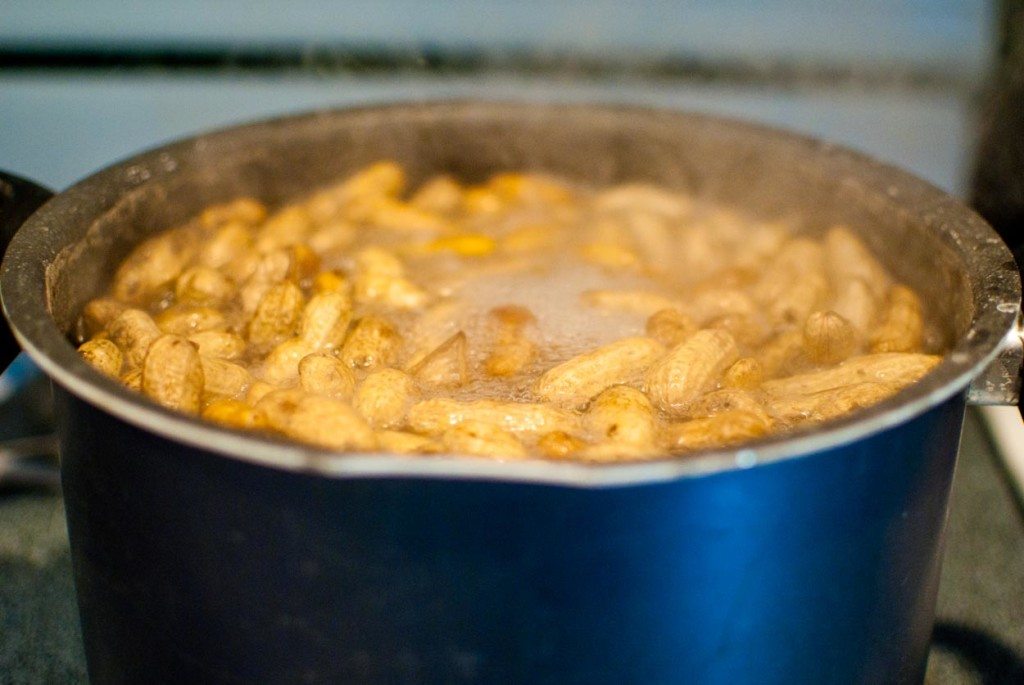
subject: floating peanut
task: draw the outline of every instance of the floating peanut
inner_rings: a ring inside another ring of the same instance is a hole
[[[353,284],[353,294],[357,303],[374,303],[401,309],[415,309],[425,304],[428,298],[427,294],[420,288],[405,278],[405,270],[400,260],[388,251],[375,247],[362,250],[355,256],[356,268]]]
[[[775,305],[774,315],[781,320],[795,321],[800,317],[788,319],[791,314],[790,308],[807,306],[807,301],[827,290],[827,282],[824,282],[824,251],[820,244],[805,238],[796,238],[787,242],[773,258],[754,288],[754,292],[759,302],[768,307],[781,300],[786,306]],[[809,313],[816,303],[812,303],[810,308],[803,314]]]
[[[722,377],[722,384],[727,388],[750,390],[759,386],[764,380],[764,370],[760,361],[753,357],[744,357],[739,359],[727,368]]]
[[[572,433],[576,426],[576,419],[572,413],[544,404],[505,402],[490,400],[481,400],[465,402],[443,398],[437,398],[416,403],[410,408],[408,420],[410,428],[418,432],[430,435],[439,435],[451,427],[466,421],[484,422],[515,433],[544,433],[559,430]]]
[[[290,281],[282,281],[269,289],[262,298],[248,327],[249,343],[259,350],[266,350],[295,335],[303,313],[304,298],[300,288]]]
[[[370,450],[377,446],[376,434],[349,405],[341,401],[319,396],[306,396],[297,402],[284,427],[284,433],[290,437],[321,447],[337,450],[353,449],[358,450]]]
[[[293,245],[304,240],[306,236],[313,228],[313,220],[306,208],[293,205],[284,207],[267,218],[256,233],[255,246],[258,251],[263,253]]]
[[[545,372],[534,384],[533,390],[538,397],[567,407],[579,407],[604,389],[612,385],[635,382],[666,350],[659,342],[650,338],[636,337],[623,339],[575,357]]]
[[[884,383],[900,387],[917,380],[937,365],[941,358],[934,355],[907,353],[880,353],[860,356],[851,358],[836,367],[766,382],[761,386],[765,391],[774,396],[809,394],[862,382]]]
[[[859,280],[870,288],[876,299],[881,299],[888,288],[891,280],[886,270],[871,253],[862,240],[846,227],[836,226],[827,232],[824,239],[824,252],[828,273],[836,284],[855,279]]]
[[[771,424],[763,415],[741,410],[729,410],[709,417],[672,424],[666,427],[665,438],[670,450],[688,449],[688,450],[727,446],[765,435],[771,428]]]
[[[615,212],[631,212],[638,211],[653,212],[663,216],[677,218],[687,215],[692,210],[692,200],[688,197],[648,184],[625,184],[599,192],[593,204],[598,211]]]
[[[115,298],[121,301],[138,305],[145,304],[166,286],[174,281],[195,253],[198,246],[192,231],[178,229],[150,238],[135,248],[118,269],[114,277],[112,292]]]
[[[655,419],[651,402],[641,391],[628,386],[618,385],[605,389],[593,399],[584,417],[584,426],[597,440],[636,446],[649,453],[654,451]]]
[[[119,348],[112,341],[105,339],[94,339],[85,343],[78,347],[79,354],[86,362],[104,374],[115,378],[119,378],[124,361],[124,356]]]
[[[108,330],[110,340],[118,346],[124,353],[126,362],[130,369],[141,366],[152,342],[161,336],[162,332],[150,316],[144,311],[137,309],[126,309],[109,324]]]
[[[752,314],[735,313],[737,314],[727,314],[707,321],[704,328],[717,329],[728,332],[740,345],[753,348],[760,347],[771,334],[769,327],[765,323],[762,317]]]
[[[217,306],[232,297],[235,291],[235,287],[227,277],[215,269],[203,266],[196,266],[185,270],[178,278],[175,285],[176,296],[179,302],[188,302],[193,304]]]
[[[302,358],[316,351],[309,343],[300,338],[292,338],[277,345],[265,358],[262,365],[261,375],[264,380],[274,385],[280,385],[293,382],[298,378],[298,366]]]
[[[883,320],[871,335],[871,351],[876,353],[891,352],[911,352],[920,351],[922,344],[924,327],[921,301],[915,293],[904,286],[896,285],[891,288],[883,314]]]
[[[789,286],[768,304],[767,313],[772,320],[789,324],[799,324],[828,297],[828,282],[826,276],[820,271],[810,270],[793,278]]]
[[[403,425],[409,406],[415,395],[415,383],[409,375],[396,369],[382,369],[369,374],[356,389],[352,404],[357,412],[374,428],[393,428]]]
[[[802,330],[792,329],[781,333],[765,344],[757,358],[760,363],[765,378],[771,378],[784,373],[791,373],[805,357],[805,351],[803,334]]]
[[[511,433],[495,426],[494,424],[480,421],[468,420],[447,430],[442,436],[442,442],[447,449],[456,454],[474,455],[502,459],[522,459],[528,456],[525,448],[519,440]]]
[[[254,380],[250,385],[245,397],[245,402],[250,405],[254,406],[264,397],[270,393],[278,390],[277,386],[258,380]]]
[[[421,186],[409,199],[409,204],[419,209],[440,214],[450,214],[455,212],[460,208],[462,201],[462,189],[459,183],[449,176],[445,175],[440,175],[429,180]]]
[[[402,431],[384,430],[376,434],[379,447],[382,451],[398,454],[436,454],[444,451],[444,446],[436,440],[428,437],[418,435],[414,433]]]
[[[355,380],[349,367],[332,355],[321,353],[308,355],[300,360],[298,369],[301,387],[310,394],[322,395],[333,399],[346,401],[352,398],[355,386]]]
[[[238,222],[231,222],[219,227],[200,252],[197,258],[198,263],[203,266],[218,269],[227,266],[249,252],[252,246],[252,234],[247,226]]]
[[[537,443],[537,449],[543,456],[553,459],[565,459],[573,457],[587,447],[586,442],[564,431],[552,431],[541,436]]]
[[[223,329],[227,325],[225,316],[220,310],[205,306],[195,306],[188,304],[176,304],[163,311],[154,318],[155,322],[163,332],[181,336],[187,336],[199,332]]]
[[[210,330],[197,332],[188,336],[188,340],[196,345],[201,355],[209,357],[231,360],[239,359],[246,350],[246,342],[236,334],[225,331]]]
[[[668,348],[674,347],[680,343],[697,330],[696,324],[687,316],[674,308],[665,308],[657,311],[648,318],[646,325],[646,332],[648,336],[656,340]]]
[[[715,386],[723,372],[738,359],[739,355],[735,341],[730,334],[719,330],[701,330],[691,336],[684,342],[671,349],[667,355],[651,367],[646,376],[646,385],[652,401],[662,411],[668,414],[674,414],[685,410],[686,405]]]
[[[464,385],[468,379],[467,340],[465,332],[459,331],[426,356],[416,365],[410,369],[410,374],[418,380],[435,386],[454,387]]]
[[[245,367],[226,360],[200,355],[204,379],[204,393],[208,396],[232,398],[243,395],[253,380],[251,375]]]
[[[900,388],[896,385],[868,381],[847,385],[803,395],[787,395],[769,398],[766,404],[767,411],[778,420],[788,424],[794,424],[828,420],[861,408],[875,404],[892,395]]]
[[[536,352],[536,345],[525,336],[525,328],[536,321],[533,315],[526,307],[510,305],[492,309],[489,313],[489,322],[492,326],[494,337],[493,346],[485,362],[485,370],[489,375],[501,377],[515,375],[534,359]]]
[[[313,280],[313,291],[318,294],[323,293],[336,292],[346,296],[350,301],[352,285],[345,276],[336,271],[322,271],[315,276]]]
[[[803,334],[804,347],[809,358],[814,362],[820,364],[834,364],[850,356],[856,350],[856,332],[850,322],[834,311],[819,311],[811,314],[804,323]]]
[[[201,224],[207,228],[217,228],[227,224],[255,225],[263,221],[267,215],[267,209],[262,203],[253,198],[239,198],[228,202],[211,206],[203,210],[199,218]]]
[[[405,186],[405,174],[400,166],[391,161],[382,161],[368,166],[332,187],[319,191],[306,203],[306,207],[315,220],[321,223],[339,218],[341,214],[356,207],[388,197],[396,197]]]
[[[91,337],[107,329],[112,322],[129,307],[125,304],[112,298],[102,297],[91,300],[85,307],[83,311],[82,322],[85,338]]]
[[[352,304],[349,296],[340,291],[329,291],[314,295],[305,306],[299,328],[299,336],[317,349],[334,349],[341,346],[345,338],[352,315]]]
[[[837,284],[835,288],[836,294],[831,306],[831,310],[844,317],[853,326],[859,340],[863,339],[871,328],[877,312],[877,304],[870,288],[861,278],[851,278]]]
[[[752,391],[733,388],[724,388],[706,394],[691,403],[688,408],[688,415],[692,418],[704,418],[730,411],[740,410],[768,418],[759,398],[761,393],[756,394]]]
[[[340,358],[353,369],[371,371],[391,364],[397,358],[402,342],[401,336],[388,321],[380,317],[369,315],[358,320],[341,347]]]
[[[269,427],[281,432],[285,431],[299,403],[309,395],[299,388],[290,388],[274,390],[265,394],[255,402],[255,407],[265,415]]]
[[[221,399],[210,403],[204,408],[201,415],[203,419],[209,420],[230,427],[245,430],[259,430],[268,427],[268,421],[264,412],[242,401],[230,399]]]
[[[204,375],[202,363],[196,346],[179,336],[173,335],[163,335],[155,340],[149,347],[142,370],[141,385],[142,391],[149,397],[167,408],[196,413],[200,410],[204,383]]]
[[[142,372],[140,368],[135,368],[121,374],[120,379],[121,383],[128,389],[138,392],[142,392]]]

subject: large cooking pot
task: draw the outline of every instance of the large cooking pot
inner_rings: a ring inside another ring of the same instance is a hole
[[[939,574],[947,503],[969,384],[979,398],[1013,399],[1018,348],[987,371],[1014,327],[1021,287],[1010,251],[984,222],[957,201],[914,177],[842,148],[762,127],[698,115],[620,107],[462,103],[404,105],[322,112],[235,128],[175,143],[110,167],[56,196],[30,217],[10,242],[0,277],[3,305],[18,342],[53,380],[61,441],[63,488],[89,674],[94,682],[372,682],[706,683],[919,682],[923,677]],[[928,378],[878,406],[819,430],[706,453],[639,464],[499,463],[479,459],[331,453],[209,425],[152,404],[89,368],[67,340],[82,305],[104,290],[114,267],[142,238],[185,219],[206,205],[246,193],[279,203],[382,157],[401,161],[416,180],[442,170],[473,181],[510,167],[549,171],[597,185],[630,180],[655,181],[760,214],[798,216],[810,232],[840,221],[856,229],[897,276],[925,294],[930,315],[942,323],[951,351]]]

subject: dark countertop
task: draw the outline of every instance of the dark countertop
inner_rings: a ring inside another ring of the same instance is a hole
[[[927,683],[1024,683],[1024,518],[1001,472],[979,418],[969,412],[963,436],[961,455],[954,485],[938,612],[939,616],[927,679]],[[77,617],[62,502],[56,494],[24,493],[0,495],[0,683],[85,682],[86,674]],[[0,406],[0,428],[17,411]],[[38,419],[20,415],[22,425],[39,423]]]

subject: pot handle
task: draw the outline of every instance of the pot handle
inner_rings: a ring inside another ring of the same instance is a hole
[[[52,192],[32,182],[0,170],[0,255],[4,252],[11,239],[22,224],[44,203],[53,196]],[[5,318],[0,317],[0,369],[6,368],[18,354],[20,349]]]

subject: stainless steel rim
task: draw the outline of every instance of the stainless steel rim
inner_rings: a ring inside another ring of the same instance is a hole
[[[172,440],[254,464],[333,477],[402,477],[480,479],[586,487],[623,486],[702,476],[802,457],[852,442],[907,422],[966,389],[969,383],[993,360],[1004,337],[1013,324],[1020,305],[1020,280],[1012,255],[992,229],[961,203],[918,178],[853,151],[768,127],[693,114],[617,106],[460,102],[390,105],[314,113],[236,127],[158,148],[114,165],[82,181],[49,202],[24,225],[10,245],[0,273],[0,298],[18,341],[45,373],[75,396],[135,426]],[[64,246],[54,237],[63,221],[90,221],[104,203],[100,190],[115,187],[121,194],[175,172],[173,159],[214,139],[235,136],[256,129],[300,125],[326,116],[357,120],[383,115],[428,116],[471,111],[476,114],[498,116],[564,115],[579,110],[606,112],[609,116],[652,117],[700,123],[713,122],[807,148],[824,157],[839,159],[866,177],[884,172],[886,183],[869,189],[877,194],[905,198],[907,211],[927,214],[929,224],[950,243],[968,272],[974,311],[971,327],[929,377],[857,417],[839,421],[823,429],[760,441],[739,448],[633,463],[595,464],[530,460],[507,462],[460,456],[407,457],[378,453],[340,454],[222,428],[161,408],[106,378],[84,363],[50,317],[44,285],[46,268]]]

